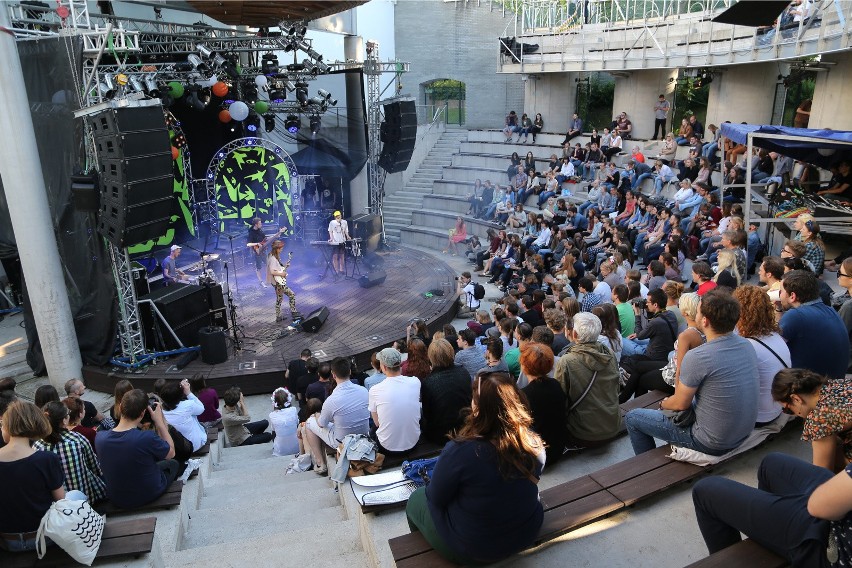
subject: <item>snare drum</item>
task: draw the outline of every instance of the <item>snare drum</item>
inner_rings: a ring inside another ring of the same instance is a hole
[[[204,254],[203,260],[207,267],[215,273],[221,271],[221,267],[220,256],[219,254],[214,253],[205,255]]]

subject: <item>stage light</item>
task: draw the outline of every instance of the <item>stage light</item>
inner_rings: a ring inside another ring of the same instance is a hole
[[[329,106],[333,107],[337,106],[338,102],[338,100],[332,98],[327,101]]]
[[[271,114],[265,114],[264,117],[264,124],[266,132],[272,132],[275,127],[275,115]]]
[[[156,96],[159,91],[154,74],[149,74],[145,76],[144,83],[147,91],[149,95]]]
[[[253,105],[253,103],[257,101],[258,97],[258,91],[254,84],[249,84],[244,86],[243,91],[243,100],[244,100],[251,104],[249,106]]]
[[[253,134],[257,133],[259,129],[260,125],[260,118],[256,113],[251,113],[244,123],[247,131]]]
[[[107,73],[103,75],[102,83],[106,88],[107,90],[111,91],[115,91],[115,84],[114,79],[112,74]]]
[[[288,92],[294,92],[296,87],[294,83],[288,80],[284,82],[284,86]]]
[[[290,134],[295,134],[299,131],[300,127],[300,121],[297,115],[290,114],[288,115],[285,123],[285,127]]]
[[[142,81],[139,77],[134,75],[129,78],[129,83],[131,87],[134,92],[143,93],[145,90],[145,88]]]
[[[319,130],[321,126],[321,119],[319,115],[314,114],[310,116],[310,128],[312,135],[316,135]]]
[[[322,97],[318,96],[315,96],[308,100],[309,104],[318,106],[322,106],[326,103],[326,99]]]
[[[303,107],[308,105],[308,87],[307,83],[298,82],[300,83],[296,83],[295,88],[296,97],[299,102]]]
[[[210,58],[215,52],[205,45],[201,44],[197,44],[196,48],[202,56],[206,58]]]
[[[311,60],[306,58],[303,61],[302,65],[305,71],[309,73],[313,76],[317,75],[319,71],[319,68],[316,63],[312,62]]]
[[[208,93],[199,85],[195,84],[191,84],[186,87],[187,94],[186,101],[189,106],[198,111],[204,110],[208,105],[210,98]]]
[[[323,89],[318,89],[317,94],[321,97],[322,97],[326,99],[331,99],[331,95],[327,90]]]
[[[277,56],[271,53],[263,54],[261,68],[263,75],[273,75],[278,73],[279,69],[279,65]]]
[[[269,91],[269,98],[272,103],[283,103],[286,99],[286,92],[283,88],[275,87]]]
[[[199,55],[193,53],[188,55],[187,58],[188,63],[192,66],[193,69],[197,70],[206,69],[206,66]]]
[[[288,64],[286,69],[290,72],[295,73],[301,72],[305,70],[305,68],[303,64],[294,63],[292,64]]]

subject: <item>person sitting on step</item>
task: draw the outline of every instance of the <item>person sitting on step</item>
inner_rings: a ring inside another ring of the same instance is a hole
[[[234,386],[225,391],[223,398],[224,405],[223,422],[225,433],[231,446],[242,446],[267,443],[274,439],[275,433],[264,432],[270,424],[266,419],[250,423],[251,417],[246,407],[243,394],[238,386]]]

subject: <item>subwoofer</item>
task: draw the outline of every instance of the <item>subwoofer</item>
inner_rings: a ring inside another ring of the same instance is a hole
[[[199,337],[201,358],[204,363],[213,365],[228,361],[227,343],[225,333],[221,327],[203,327],[198,331]]]
[[[384,283],[386,279],[386,272],[381,269],[376,269],[363,276],[358,280],[361,288],[370,288]]]
[[[310,313],[301,323],[303,331],[314,333],[320,329],[327,319],[329,315],[329,311],[327,307],[324,306]]]

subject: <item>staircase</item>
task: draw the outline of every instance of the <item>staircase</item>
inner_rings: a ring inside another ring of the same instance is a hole
[[[308,472],[289,475],[284,474],[290,460],[285,457],[272,457],[270,443],[252,446],[221,448],[219,462],[211,465],[209,475],[202,475],[196,509],[190,506],[182,537],[178,539],[176,552],[164,552],[163,565],[170,568],[225,566],[309,566],[316,568],[368,565],[368,558],[361,545],[357,520],[349,518],[330,479]]]
[[[406,185],[400,190],[386,196],[383,207],[383,212],[386,237],[389,241],[398,243],[402,242],[401,234],[402,229],[411,225],[413,212],[422,208],[424,195],[432,194],[433,188],[433,181],[442,179],[444,167],[451,165],[453,155],[458,153],[462,142],[467,140],[467,129],[447,126],[431,150]]]

